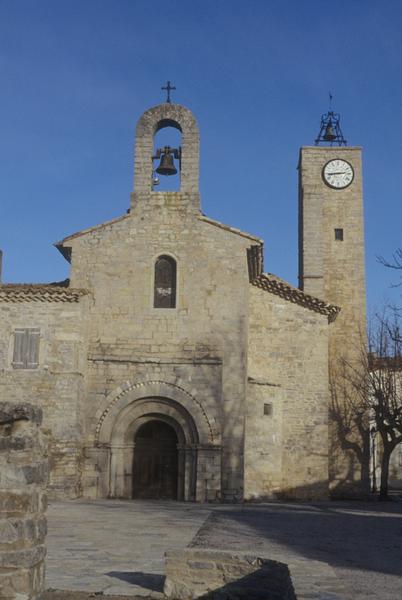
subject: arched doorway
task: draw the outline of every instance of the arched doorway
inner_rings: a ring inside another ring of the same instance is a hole
[[[106,406],[100,407],[96,430],[94,448],[87,448],[86,477],[86,489],[91,491],[94,497],[133,498],[133,481],[137,434],[141,427],[152,420],[165,423],[173,429],[177,437],[177,456],[178,470],[177,501],[204,501],[207,496],[211,499],[219,497],[221,482],[221,438],[218,415],[212,411],[212,421],[201,402],[177,385],[161,381],[151,381],[143,383],[124,383],[109,396]],[[206,472],[211,473],[209,478],[204,477]]]
[[[135,435],[135,446],[133,466],[133,498],[152,499],[169,499],[176,500],[178,496],[178,476],[179,472],[178,459],[178,437],[173,427],[162,420],[153,419],[140,426]]]

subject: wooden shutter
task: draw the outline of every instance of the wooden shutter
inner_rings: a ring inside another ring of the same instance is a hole
[[[27,329],[27,343],[26,364],[26,368],[31,369],[38,367],[39,359],[39,349],[40,329]]]
[[[16,329],[14,333],[14,347],[12,364],[14,368],[29,369],[33,369],[38,367],[39,359],[39,348],[40,330],[36,328],[26,328],[24,329]]]
[[[24,368],[24,343],[26,339],[25,333],[25,329],[16,329],[14,332],[14,344],[13,359],[12,364],[14,368]]]

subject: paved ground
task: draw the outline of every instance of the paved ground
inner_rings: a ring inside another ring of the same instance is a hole
[[[212,513],[192,544],[199,546],[219,548],[225,547],[248,551],[288,563],[292,574],[292,562],[296,567],[300,585],[306,594],[309,580],[314,580],[314,584],[308,592],[314,595],[307,597],[331,600],[342,598],[357,600],[402,600],[402,503],[396,502],[378,503],[340,502],[313,504],[273,504],[248,507],[243,510],[231,508]],[[342,595],[325,587],[334,585],[334,575],[343,589]],[[306,566],[303,575],[303,562]]]
[[[102,592],[106,594],[161,595],[163,587],[164,553],[167,548],[180,549],[189,544],[210,513],[209,508],[202,505],[170,502],[104,500],[100,501],[78,501],[52,503],[48,510],[48,547],[46,584],[48,588]]]
[[[402,600],[402,502],[377,503],[343,502],[308,504],[273,504],[237,506],[210,506],[182,503],[104,500],[100,501],[75,501],[52,504],[49,509],[49,535],[48,540],[47,585],[53,588],[104,592],[108,594],[147,595],[160,596],[163,582],[163,554],[166,549],[183,548],[188,545],[250,552],[288,563],[298,579],[298,585],[306,597],[319,600]]]

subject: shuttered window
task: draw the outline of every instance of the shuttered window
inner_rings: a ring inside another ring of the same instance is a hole
[[[154,308],[176,308],[176,263],[174,259],[169,256],[159,256],[155,264],[154,289]]]
[[[14,331],[14,347],[12,364],[14,368],[27,369],[34,369],[38,367],[39,357],[39,349],[40,329],[36,328],[19,328]]]

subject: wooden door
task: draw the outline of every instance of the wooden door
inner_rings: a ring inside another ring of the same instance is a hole
[[[172,427],[162,421],[154,420],[146,423],[138,430],[135,441],[133,472],[133,497],[147,499],[177,499],[178,475],[178,452],[177,447],[178,441],[176,433]]]

